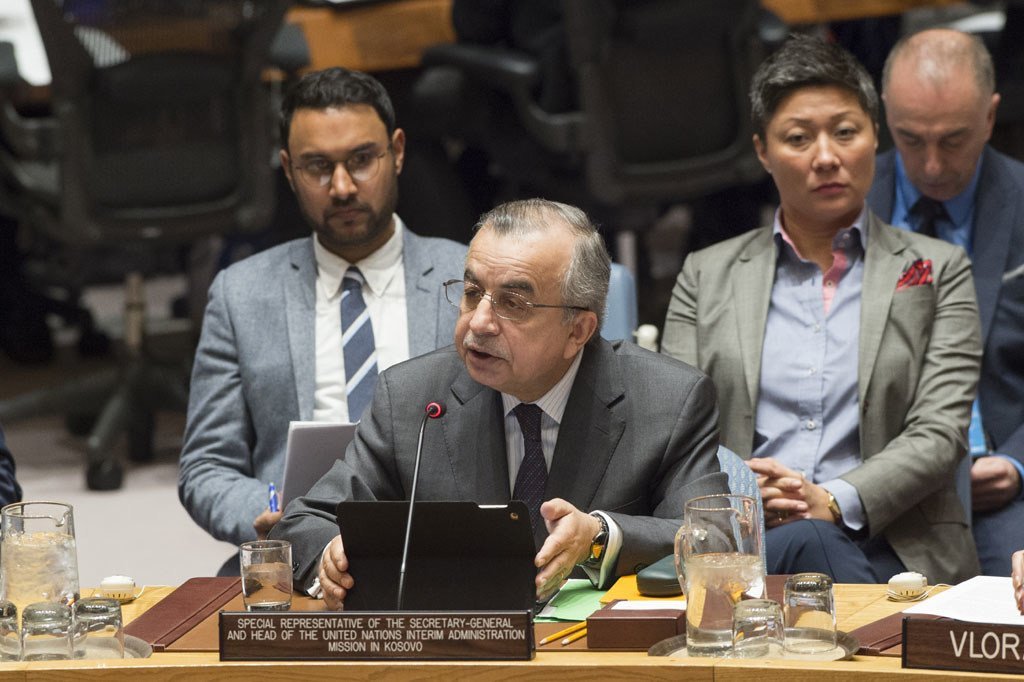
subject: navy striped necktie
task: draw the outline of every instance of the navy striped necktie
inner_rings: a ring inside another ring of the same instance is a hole
[[[524,458],[518,470],[513,491],[513,499],[522,500],[528,508],[535,540],[539,548],[547,534],[543,519],[540,513],[540,507],[544,500],[548,475],[547,467],[543,452],[541,438],[541,408],[534,404],[519,403],[513,411],[519,423],[524,439]]]
[[[373,331],[366,305],[362,295],[362,286],[365,281],[358,267],[349,267],[342,280],[341,315],[342,341],[345,371],[347,407],[350,422],[358,421],[372,399],[377,377],[377,361]]]

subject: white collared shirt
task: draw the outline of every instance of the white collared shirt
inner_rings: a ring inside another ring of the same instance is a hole
[[[352,264],[327,250],[314,236],[314,250],[317,267],[316,296],[314,421],[348,422],[358,419],[360,415],[349,415],[344,387],[346,383],[342,343],[340,303],[344,273]],[[373,329],[378,372],[410,358],[406,293],[402,253],[404,223],[394,214],[395,230],[391,238],[380,248],[354,265],[358,267],[366,282],[362,292]]]
[[[550,471],[560,425],[584,352],[580,351],[563,377],[546,393],[533,403],[541,408],[541,440],[543,453],[547,467]],[[513,411],[522,401],[506,393],[501,393],[504,417],[506,448],[508,463],[510,493],[514,491],[515,481],[521,464],[525,456],[525,445],[521,427]],[[608,523],[609,535],[601,565],[598,570],[583,568],[595,585],[605,585],[617,561],[622,541],[622,532],[611,517],[601,511],[594,511]]]

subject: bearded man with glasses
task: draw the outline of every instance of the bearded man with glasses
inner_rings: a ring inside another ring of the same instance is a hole
[[[408,498],[423,407],[431,401],[445,402],[446,412],[424,432],[417,500],[466,500],[486,505],[521,499],[529,508],[536,546],[536,596],[543,601],[577,569],[601,588],[671,553],[685,502],[695,496],[728,492],[726,475],[717,467],[718,413],[714,387],[708,378],[690,366],[626,342],[608,343],[597,334],[604,314],[611,263],[600,235],[582,210],[536,198],[502,205],[481,217],[461,275],[443,284],[452,310],[458,313],[454,345],[392,367],[380,376],[372,403],[343,459],[303,497],[291,503],[269,537],[292,541],[295,585],[302,590],[321,588],[328,608],[337,609],[358,585],[352,577],[334,513],[339,500],[403,500]]]
[[[305,75],[285,96],[280,117],[281,164],[313,235],[257,254],[226,269],[212,283],[193,371],[189,410],[179,476],[179,498],[197,523],[217,538],[235,544],[264,537],[282,513],[269,507],[268,483],[281,483],[289,421],[358,421],[371,398],[380,370],[450,343],[457,314],[446,302],[440,283],[461,274],[466,247],[448,240],[418,236],[407,229],[395,212],[406,141],[384,86],[367,74],[334,68]],[[238,574],[237,552],[221,569],[221,574]]]

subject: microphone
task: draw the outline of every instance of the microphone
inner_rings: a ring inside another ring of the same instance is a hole
[[[425,413],[420,428],[414,466],[413,478],[409,498],[409,507],[401,560],[398,588],[396,609],[401,611],[403,602],[407,560],[410,543],[415,499],[418,481],[418,473],[422,456],[423,438],[426,423],[428,419],[436,419],[442,416],[446,411],[443,402],[433,401],[426,404]]]

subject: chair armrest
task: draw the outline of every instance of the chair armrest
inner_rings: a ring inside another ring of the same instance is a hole
[[[511,95],[520,101],[531,98],[532,91],[539,79],[539,71],[537,60],[524,53],[504,48],[462,44],[443,44],[428,48],[423,54],[422,63],[424,67],[437,66],[448,66],[457,68],[471,78]]]
[[[0,41],[0,87],[4,88],[13,86],[19,83],[20,79],[13,43],[9,41]]]
[[[278,30],[270,46],[269,57],[269,63],[288,74],[294,73],[311,63],[310,49],[303,30],[299,24],[283,23]]]

